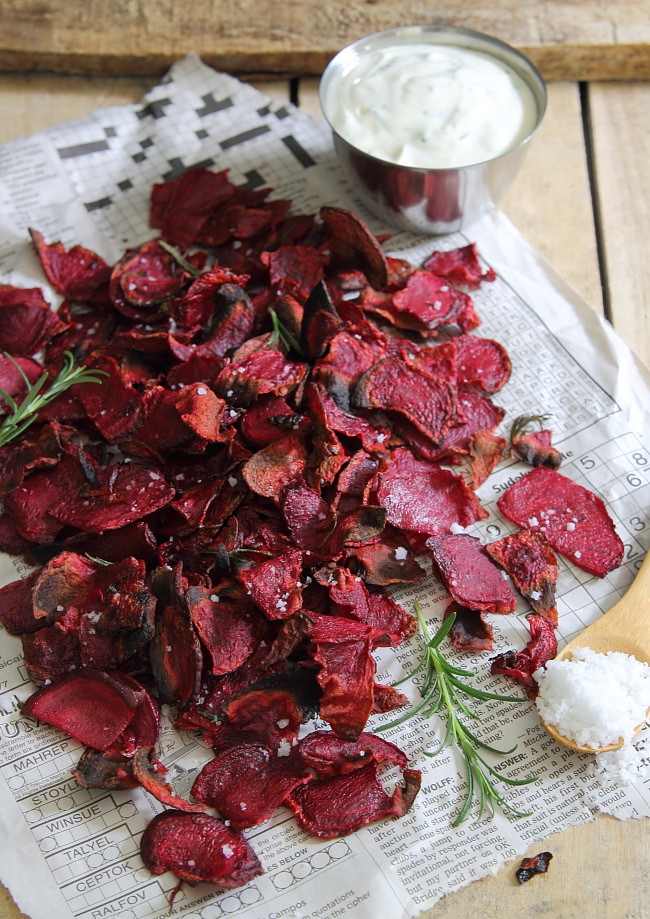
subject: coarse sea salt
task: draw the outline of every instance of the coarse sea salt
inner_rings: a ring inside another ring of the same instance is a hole
[[[536,703],[542,719],[557,729],[560,734],[582,746],[600,748],[623,740],[625,745],[631,741],[637,727],[645,722],[647,709],[650,705],[650,666],[629,655],[619,652],[599,653],[587,648],[578,648],[570,660],[550,660],[544,669],[537,670],[533,676],[540,688]]]

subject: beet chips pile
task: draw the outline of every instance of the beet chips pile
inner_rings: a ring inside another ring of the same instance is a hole
[[[471,333],[481,324],[468,290],[495,278],[482,268],[474,246],[433,254],[421,268],[387,256],[360,218],[342,209],[324,207],[318,216],[289,213],[291,203],[231,183],[226,174],[197,169],[152,188],[150,223],[161,235],[126,253],[113,267],[79,244],[68,250],[31,232],[46,277],[65,300],[54,313],[39,290],[0,285],[0,383],[16,401],[44,367],[54,380],[67,353],[105,375],[101,384],[77,384],[46,407],[23,437],[0,449],[0,549],[29,557],[40,569],[0,590],[0,619],[9,633],[21,636],[27,672],[41,688],[24,704],[25,713],[65,732],[86,746],[74,774],[84,787],[120,789],[142,786],[170,808],[151,821],[142,838],[141,854],[150,871],[229,888],[244,884],[263,870],[242,832],[286,805],[307,834],[328,839],[409,810],[421,778],[397,746],[364,730],[371,714],[403,707],[404,695],[375,681],[374,648],[399,646],[415,633],[415,621],[384,589],[423,578],[416,556],[429,552],[458,614],[451,641],[460,650],[492,648],[491,629],[483,614],[514,612],[513,584],[532,604],[529,646],[493,659],[493,672],[506,673],[535,693],[532,671],[555,653],[557,550],[588,571],[602,576],[621,561],[622,546],[600,499],[560,474],[549,431],[520,433],[511,447],[536,467],[500,498],[500,510],[523,529],[485,548],[461,529],[486,516],[474,492],[503,456],[507,443],[494,433],[505,413],[490,398],[507,382],[512,366],[502,345]],[[214,752],[185,801],[167,784],[157,754],[161,702],[174,705],[178,729],[198,731]],[[377,777],[384,764],[400,767],[404,779],[388,795]],[[299,726],[317,712],[332,727],[298,739]]]

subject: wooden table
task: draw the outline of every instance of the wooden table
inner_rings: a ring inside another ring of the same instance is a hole
[[[550,102],[544,125],[503,207],[509,217],[594,310],[605,315],[637,354],[650,365],[650,128],[650,83],[559,83],[550,85]],[[555,856],[548,875],[520,888],[515,882],[513,865],[506,866],[497,876],[486,878],[441,901],[427,916],[437,919],[468,919],[478,915],[514,919],[530,916],[556,916],[562,919],[643,919],[650,916],[650,852],[647,821],[622,823],[606,817],[553,836],[543,843]],[[35,132],[60,121],[80,117],[99,106],[136,100],[150,84],[149,79],[0,74],[0,142]],[[260,83],[259,89],[280,100],[296,99],[306,111],[318,116],[316,81],[312,79]],[[0,919],[17,919],[20,913],[0,886]]]

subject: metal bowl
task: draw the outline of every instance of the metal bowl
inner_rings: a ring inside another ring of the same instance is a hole
[[[394,28],[367,36],[341,50],[327,66],[320,83],[320,102],[323,115],[331,127],[336,153],[353,184],[355,191],[371,211],[393,227],[422,234],[446,234],[466,227],[498,202],[515,177],[530,140],[541,123],[546,109],[547,93],[544,80],[528,58],[507,44],[486,34],[463,28],[427,26]],[[455,168],[425,168],[400,165],[372,155],[353,145],[336,131],[328,115],[326,100],[330,83],[353,67],[361,55],[385,46],[422,41],[471,49],[497,58],[517,73],[532,91],[537,107],[537,117],[534,127],[516,146],[497,156],[480,162]]]

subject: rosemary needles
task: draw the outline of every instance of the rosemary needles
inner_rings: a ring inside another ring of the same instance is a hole
[[[480,715],[466,704],[470,698],[481,701],[492,700],[511,703],[527,702],[523,698],[484,691],[467,683],[466,678],[474,676],[473,672],[453,665],[442,654],[440,646],[449,633],[455,620],[455,614],[448,615],[433,636],[417,601],[415,605],[420,637],[424,646],[423,658],[417,668],[399,682],[422,673],[421,699],[399,718],[374,729],[376,733],[384,732],[398,726],[416,715],[427,717],[438,715],[446,722],[444,738],[436,751],[426,752],[426,756],[433,757],[451,743],[457,747],[464,759],[466,786],[465,799],[451,826],[457,827],[467,818],[476,799],[479,804],[479,820],[486,810],[493,816],[495,806],[499,806],[507,816],[521,817],[530,815],[514,809],[503,796],[494,780],[510,786],[527,785],[536,780],[535,776],[518,779],[508,777],[485,759],[485,753],[508,755],[515,750],[499,750],[482,741],[467,725],[467,720],[478,720]]]

